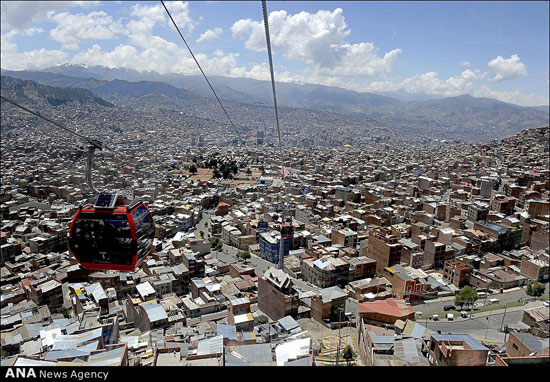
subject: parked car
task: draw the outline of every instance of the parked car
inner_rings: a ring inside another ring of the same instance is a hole
[[[499,299],[493,298],[491,299],[489,299],[489,304],[498,304],[500,302]]]
[[[438,321],[439,319],[438,315],[436,314],[435,313],[432,317],[433,322],[434,321]]]
[[[465,311],[461,311],[460,313],[462,318],[466,318],[468,317],[468,313]]]
[[[450,321],[454,320],[454,314],[450,313],[448,314],[447,315],[447,319]]]
[[[542,304],[546,307],[550,307],[550,300],[549,300],[545,302]]]
[[[476,302],[478,303],[474,303],[473,307],[476,308],[483,307],[484,305],[484,303],[480,302]]]
[[[457,308],[453,305],[445,305],[444,307],[444,311],[447,311],[454,310]]]

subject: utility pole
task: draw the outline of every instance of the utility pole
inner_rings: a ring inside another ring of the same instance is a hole
[[[505,315],[506,315],[507,304],[505,301],[504,312],[503,317],[501,325],[501,330],[503,330],[504,326]]]
[[[342,307],[338,308],[339,312],[339,330],[338,334],[339,340],[338,338],[337,356],[336,361],[336,365],[337,367],[339,363],[340,347],[341,338],[340,334],[341,322],[341,317]]]
[[[491,312],[489,316],[486,316],[487,321],[486,334],[485,338],[487,338],[488,334],[488,331],[490,319],[491,314]]]

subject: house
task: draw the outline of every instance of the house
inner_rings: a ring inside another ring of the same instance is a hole
[[[423,347],[431,366],[486,366],[487,364],[489,349],[484,346],[474,339],[469,335],[461,334],[450,334],[446,335],[432,334],[429,339],[423,341]]]
[[[322,323],[326,320],[333,322],[339,322],[345,320],[345,306],[348,296],[342,289],[337,286],[332,287],[319,290],[319,295],[311,297],[311,317],[316,320]]]
[[[357,320],[362,320],[369,324],[383,326],[381,325],[389,324],[393,325],[398,320],[406,321],[408,319],[414,319],[415,315],[413,308],[402,299],[391,298],[391,299],[370,302],[358,303],[358,313]]]
[[[292,280],[286,273],[271,266],[258,281],[258,308],[272,320],[277,320],[285,316],[296,316],[298,312],[299,302],[298,292],[294,289]]]

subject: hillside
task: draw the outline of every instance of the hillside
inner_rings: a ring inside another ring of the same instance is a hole
[[[389,97],[368,93],[360,93],[328,86],[278,83],[277,89],[281,115],[289,117],[285,122],[291,129],[296,129],[322,125],[328,128],[333,120],[338,126],[358,128],[376,127],[393,131],[394,136],[413,137],[481,142],[496,138],[502,138],[518,133],[524,129],[538,127],[548,122],[548,107],[523,107],[487,98],[475,98],[469,95],[426,100],[402,101]],[[224,115],[203,78],[197,76],[163,75],[153,72],[140,73],[136,71],[96,67],[90,68],[71,65],[55,67],[55,71],[85,76],[93,74],[104,78],[76,77],[61,73],[20,71],[3,71],[4,74],[28,80],[34,80],[45,85],[65,87],[79,87],[89,90],[113,104],[120,106],[142,110],[161,109],[180,111],[192,116],[226,122]],[[269,127],[273,119],[271,87],[269,82],[246,79],[215,77],[210,79],[233,119],[243,125]],[[141,77],[148,80],[133,81],[122,79],[109,80],[105,79],[116,75],[135,79]],[[163,79],[157,82],[148,79]]]

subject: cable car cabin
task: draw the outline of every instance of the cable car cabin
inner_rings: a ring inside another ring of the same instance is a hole
[[[69,233],[69,246],[71,253],[83,268],[95,270],[107,270],[134,271],[146,258],[150,254],[153,243],[155,230],[153,218],[145,204],[139,199],[129,203],[116,194],[102,193],[97,198],[94,205],[90,204],[78,210],[72,221]]]

